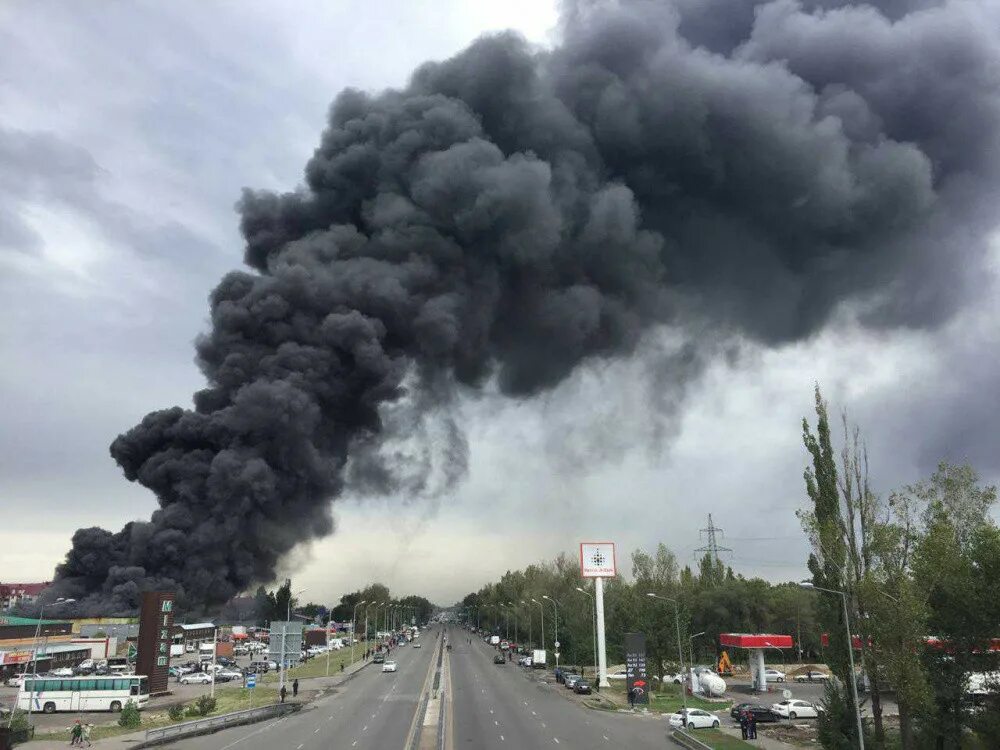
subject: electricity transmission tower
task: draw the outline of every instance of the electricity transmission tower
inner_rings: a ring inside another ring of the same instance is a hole
[[[707,553],[710,559],[713,564],[718,564],[719,560],[719,553],[724,552],[733,553],[732,549],[724,546],[720,546],[718,542],[719,537],[725,536],[723,529],[714,526],[712,515],[708,514],[708,528],[700,529],[700,534],[705,535],[707,542],[704,546],[696,549],[694,553]]]

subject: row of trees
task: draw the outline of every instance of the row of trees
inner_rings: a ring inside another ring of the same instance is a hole
[[[259,626],[266,626],[269,622],[284,620],[289,612],[321,623],[328,619],[338,622],[351,621],[356,605],[364,601],[368,608],[357,607],[359,624],[367,609],[369,630],[372,634],[389,624],[426,623],[435,609],[434,605],[426,598],[413,595],[397,598],[392,596],[388,587],[380,583],[374,583],[361,590],[344,595],[332,609],[310,602],[302,604],[294,598],[291,579],[287,579],[279,588],[269,591],[263,586],[258,588],[254,598],[255,620]]]
[[[996,488],[982,485],[973,468],[942,463],[930,479],[880,496],[870,486],[868,456],[859,430],[843,416],[844,442],[838,456],[833,449],[827,407],[818,388],[815,395],[816,432],[803,420],[803,440],[813,462],[804,475],[812,508],[800,516],[813,548],[808,562],[814,585],[846,594],[851,629],[860,642],[860,665],[870,684],[872,723],[868,745],[880,748],[896,745],[896,734],[887,732],[882,709],[882,694],[891,691],[899,708],[899,745],[905,750],[924,748],[1000,747],[1000,693],[995,690],[983,706],[972,706],[968,692],[969,674],[990,673],[1000,668],[1000,653],[991,650],[993,639],[1000,638],[1000,531],[988,515],[996,500]],[[831,637],[829,666],[841,680],[828,686],[827,711],[820,726],[824,748],[856,748],[857,728],[849,686],[848,638],[840,596],[817,593],[817,619]]]
[[[605,616],[608,656],[611,664],[623,662],[623,639],[626,632],[644,632],[647,640],[647,657],[653,674],[663,674],[678,668],[683,654],[683,662],[716,663],[720,632],[776,632],[796,634],[804,658],[821,659],[822,645],[815,617],[815,597],[793,584],[774,585],[762,579],[741,577],[707,554],[694,569],[680,566],[674,554],[661,542],[654,551],[636,550],[631,554],[631,581],[621,575],[605,582]],[[540,647],[542,642],[542,618],[544,612],[545,644],[551,651],[558,635],[562,663],[593,664],[592,584],[580,578],[577,558],[564,554],[549,562],[506,573],[501,579],[467,595],[458,605],[467,620],[504,636],[508,633],[518,642]],[[661,599],[677,601],[681,633],[679,650],[674,605]],[[796,659],[799,651],[781,655],[781,659]]]

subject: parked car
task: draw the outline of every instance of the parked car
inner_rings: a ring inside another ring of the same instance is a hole
[[[785,673],[775,669],[770,668],[765,670],[764,674],[766,682],[776,682],[780,683],[785,681],[786,676]]]
[[[24,680],[24,674],[19,674],[11,677],[5,683],[7,687],[12,687],[21,688],[23,684]]]
[[[180,681],[181,684],[208,684],[213,681],[210,674],[202,672],[194,672],[181,676]]]
[[[216,673],[216,681],[227,682],[238,680],[242,681],[245,677],[241,671],[228,668]]]
[[[825,681],[830,679],[830,675],[818,670],[807,670],[805,673],[794,676],[795,681],[800,683],[811,682]]]
[[[769,708],[760,704],[744,703],[734,704],[729,714],[733,720],[738,722],[741,713],[746,710],[750,711],[753,715],[757,722],[778,722],[782,717]]]
[[[217,657],[217,663],[225,667],[234,668],[238,666],[236,661],[231,658],[223,656]]]
[[[577,694],[582,694],[589,695],[592,693],[592,689],[590,683],[582,679],[578,679],[573,686],[573,691]]]
[[[397,663],[394,661],[384,661],[382,668],[382,672],[397,672]]]
[[[698,709],[689,708],[670,715],[669,722],[672,727],[692,729],[701,728],[718,728],[721,722],[717,716],[708,712]]]
[[[68,667],[64,667],[53,670],[48,673],[53,677],[73,677],[74,675],[73,669]]]
[[[505,664],[506,660],[501,653],[497,653],[493,659],[493,664],[501,665]]]
[[[566,688],[572,689],[576,683],[582,679],[581,675],[574,674],[570,674],[565,676],[564,683]]]
[[[417,649],[421,648],[422,644],[418,642],[413,644],[413,648]]]
[[[376,664],[380,664],[385,662],[385,657],[383,653],[379,652],[374,654],[372,658],[372,662]]]
[[[683,673],[675,673],[677,674],[667,675],[664,677],[664,681],[679,685],[685,682],[687,676]]]
[[[789,699],[772,705],[771,709],[780,716],[791,719],[804,718],[817,718],[820,709],[813,704],[803,700]]]

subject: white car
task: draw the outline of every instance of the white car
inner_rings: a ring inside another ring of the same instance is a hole
[[[830,680],[830,675],[826,673],[816,670],[808,670],[806,673],[797,675],[794,678],[795,681],[800,683],[822,681]]]
[[[413,646],[413,648],[421,648],[422,644],[420,643],[414,643]]]
[[[816,718],[821,709],[817,708],[814,704],[801,700],[789,699],[772,705],[771,710],[780,716],[791,719],[804,718]]]
[[[765,669],[764,675],[766,682],[776,682],[780,683],[785,681],[786,676],[785,673],[775,669]]]
[[[195,673],[187,674],[180,677],[180,684],[208,684],[212,682],[212,678],[209,674],[202,672]]]
[[[65,668],[59,668],[52,670],[49,674],[54,677],[74,677],[73,668],[63,667]]]
[[[20,675],[15,675],[8,679],[5,683],[7,687],[11,687],[22,688],[24,681],[24,674],[18,674]]]
[[[397,672],[397,665],[395,661],[385,661],[382,668],[382,672]]]
[[[672,727],[692,729],[699,728],[718,728],[720,725],[720,718],[714,714],[698,709],[685,709],[670,715],[669,722]]]

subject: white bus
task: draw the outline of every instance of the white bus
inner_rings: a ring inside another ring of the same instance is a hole
[[[139,675],[112,676],[81,676],[69,678],[52,678],[45,676],[30,677],[25,680],[18,694],[17,705],[19,709],[37,712],[52,713],[59,711],[120,711],[130,699],[141,709],[145,707],[149,699],[148,677]]]

